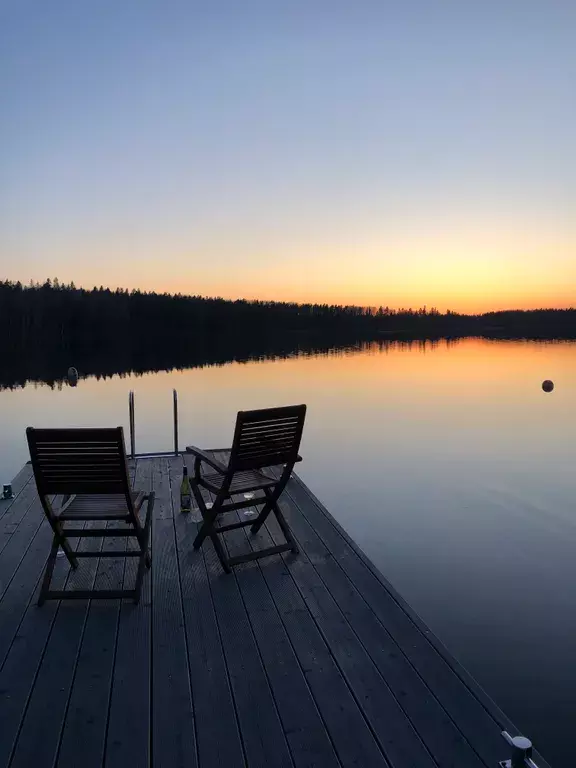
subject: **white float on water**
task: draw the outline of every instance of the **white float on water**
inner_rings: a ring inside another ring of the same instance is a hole
[[[71,386],[76,386],[77,382],[78,382],[79,376],[77,369],[71,365],[68,370],[67,374],[68,382]]]

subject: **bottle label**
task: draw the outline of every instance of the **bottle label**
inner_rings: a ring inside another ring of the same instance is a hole
[[[191,508],[191,498],[189,494],[182,494],[181,497],[181,511],[184,511],[189,512]]]

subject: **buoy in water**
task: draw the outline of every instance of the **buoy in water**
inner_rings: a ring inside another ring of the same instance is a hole
[[[542,384],[542,387],[543,391],[548,393],[553,391],[554,387],[554,383],[550,380],[544,380]]]
[[[68,382],[70,386],[76,386],[78,381],[79,376],[78,372],[76,368],[71,366],[68,370],[67,375]]]

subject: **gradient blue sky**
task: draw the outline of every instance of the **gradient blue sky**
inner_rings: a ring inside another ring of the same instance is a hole
[[[480,310],[510,306],[576,306],[576,0],[355,0],[195,2],[134,0],[2,0],[0,7],[0,273],[24,281],[55,276],[84,285],[97,284],[235,296]]]

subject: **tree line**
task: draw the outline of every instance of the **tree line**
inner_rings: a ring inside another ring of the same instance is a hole
[[[24,286],[20,282],[0,281],[0,341],[3,350],[0,372],[0,385],[25,373],[28,378],[45,378],[38,372],[62,370],[62,366],[74,365],[85,372],[158,369],[263,356],[385,338],[436,338],[444,336],[482,335],[495,337],[576,338],[576,309],[490,312],[482,315],[466,315],[450,312],[441,313],[436,308],[400,309],[346,305],[237,300],[97,287],[85,289],[53,279]]]

